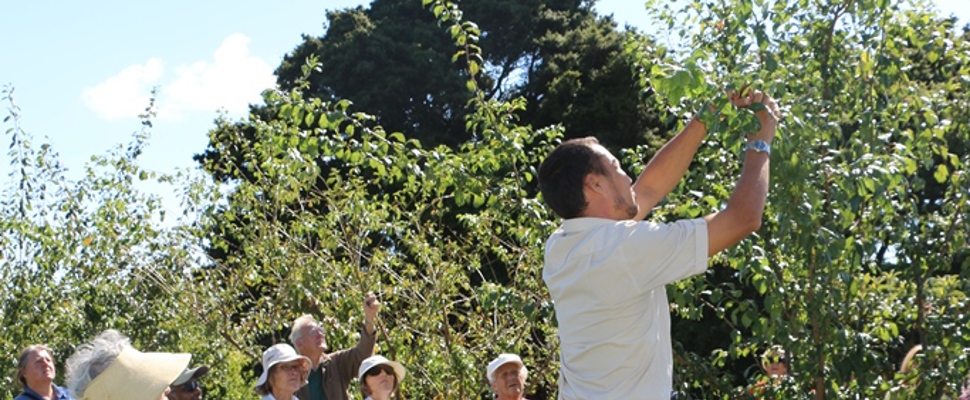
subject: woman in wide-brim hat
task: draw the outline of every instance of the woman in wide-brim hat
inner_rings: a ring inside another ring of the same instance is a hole
[[[391,361],[380,355],[374,355],[364,360],[359,368],[358,374],[360,390],[365,400],[388,400],[392,398],[397,391],[401,380],[406,376],[406,370],[401,363]]]
[[[263,353],[262,360],[263,371],[256,384],[255,391],[262,396],[262,400],[298,400],[295,393],[306,384],[310,369],[310,359],[300,355],[288,344],[276,344],[268,349]]]
[[[164,400],[169,391],[169,384],[178,377],[187,366],[191,358],[191,354],[177,353],[146,353],[133,348],[126,337],[117,331],[108,329],[90,342],[80,345],[78,349],[67,361],[67,385],[72,395],[79,400]]]

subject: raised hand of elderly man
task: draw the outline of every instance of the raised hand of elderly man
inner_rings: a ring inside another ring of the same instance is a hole
[[[374,293],[370,292],[364,298],[365,328],[368,334],[373,334],[376,332],[376,327],[375,323],[381,304]]]

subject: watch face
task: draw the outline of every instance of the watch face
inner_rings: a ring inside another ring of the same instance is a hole
[[[746,149],[752,149],[758,152],[770,153],[770,146],[765,142],[761,140],[754,140],[756,141],[749,142]]]

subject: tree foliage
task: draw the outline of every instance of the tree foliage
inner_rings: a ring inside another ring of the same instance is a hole
[[[428,40],[450,52],[425,70],[429,78],[456,79],[464,113],[459,128],[467,139],[450,146],[433,146],[385,123],[373,110],[319,90],[320,57],[298,60],[300,74],[268,92],[246,120],[218,120],[202,162],[209,177],[154,175],[136,163],[150,131],[151,109],[130,144],[93,160],[78,180],[67,179],[51,146],[39,145],[19,126],[19,112],[7,87],[9,156],[15,170],[0,202],[0,348],[12,357],[30,343],[50,343],[62,363],[77,344],[110,326],[131,335],[137,348],[189,352],[214,369],[202,382],[210,398],[248,398],[259,371],[259,353],[272,343],[286,341],[291,320],[305,312],[328,324],[328,341],[333,349],[354,345],[363,315],[360,302],[367,291],[376,291],[384,304],[379,321],[379,352],[403,363],[410,371],[401,388],[402,398],[489,398],[483,367],[500,352],[519,353],[530,369],[529,398],[555,398],[559,349],[553,308],[541,278],[543,242],[558,224],[535,191],[535,167],[572,127],[554,121],[556,110],[528,90],[495,94],[504,58],[490,58],[486,32],[494,32],[447,0],[423,0],[413,15],[444,34]],[[667,110],[664,118],[680,126],[696,109],[711,130],[686,179],[649,218],[659,221],[696,217],[720,209],[738,175],[743,132],[758,128],[751,113],[727,108],[721,92],[750,82],[776,97],[786,113],[772,151],[772,188],[762,230],[714,260],[707,274],[667,287],[675,315],[675,386],[693,398],[743,398],[758,375],[757,355],[770,345],[782,345],[793,355],[791,376],[764,393],[775,398],[954,398],[970,369],[967,295],[970,135],[970,43],[952,25],[919,5],[863,0],[843,3],[727,0],[719,3],[692,2],[681,9],[649,2],[651,12],[681,44],[627,32],[618,55],[591,60],[614,46],[607,21],[573,21],[580,30],[551,31],[539,42],[508,43],[508,54],[540,55],[545,64],[533,71],[552,82],[574,76],[577,89],[562,90],[593,105],[638,99],[635,108]],[[158,200],[136,189],[141,180],[173,185],[182,196],[182,215],[172,220]],[[597,74],[567,72],[596,70],[620,78],[625,67],[633,89],[628,99],[602,99],[596,94]],[[331,32],[341,17],[346,28],[392,23],[375,17],[374,8],[404,3],[388,1],[331,15]],[[903,353],[914,343],[925,346],[915,373],[896,375]],[[633,138],[621,151],[626,165],[640,165],[651,151]],[[13,363],[3,363],[4,399],[13,397]],[[534,124],[543,111],[550,122]]]
[[[966,285],[955,273],[966,274],[967,196],[967,112],[968,41],[953,31],[952,20],[940,19],[920,6],[876,2],[736,2],[692,4],[679,11],[652,3],[652,10],[670,28],[685,27],[685,51],[669,50],[667,58],[650,57],[644,42],[630,41],[630,55],[639,63],[642,80],[656,88],[660,97],[674,107],[695,107],[713,97],[726,85],[750,82],[765,89],[787,107],[782,133],[773,150],[771,202],[759,237],[728,253],[727,262],[742,286],[758,290],[751,298],[736,282],[689,281],[672,287],[678,313],[687,320],[714,315],[730,327],[730,336],[708,354],[691,353],[680,366],[683,390],[702,392],[704,398],[730,396],[739,377],[717,374],[709,381],[696,381],[697,371],[710,371],[732,360],[744,359],[771,344],[781,344],[794,354],[794,376],[783,393],[815,393],[814,398],[877,397],[888,391],[918,398],[957,394],[967,372]],[[697,155],[702,160],[719,160],[693,169],[686,183],[702,195],[726,193],[723,178],[735,174],[739,136],[730,128]],[[910,345],[925,345],[917,386],[907,386],[893,372]],[[689,192],[670,201],[683,208],[671,210],[673,215],[691,211],[689,204],[717,207],[717,203]],[[679,345],[690,354],[690,335]]]
[[[74,179],[60,162],[57,152],[48,144],[38,144],[19,124],[21,110],[15,104],[13,87],[5,87],[3,93],[8,114],[4,121],[10,141],[8,154],[12,170],[0,200],[0,329],[0,349],[8,360],[0,368],[3,383],[0,398],[10,399],[19,393],[13,381],[17,355],[29,344],[46,343],[53,349],[60,368],[76,347],[107,327],[125,331],[137,348],[161,351],[191,351],[198,362],[213,362],[222,357],[237,358],[198,324],[206,317],[187,307],[186,300],[197,295],[185,273],[200,266],[201,244],[189,218],[167,215],[158,196],[145,194],[137,187],[141,184],[175,185],[186,200],[185,216],[194,216],[197,211],[191,204],[203,204],[202,180],[194,183],[186,176],[159,175],[138,166],[138,158],[149,139],[153,106],[146,109],[141,130],[135,132],[130,143],[93,158]],[[232,375],[239,372],[220,368],[213,377],[243,390],[249,384]],[[211,394],[241,399],[246,391],[213,389]],[[64,378],[63,368],[57,376]]]

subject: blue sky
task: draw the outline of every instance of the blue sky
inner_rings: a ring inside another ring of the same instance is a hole
[[[245,116],[247,103],[258,102],[260,92],[275,82],[272,72],[285,54],[300,42],[301,33],[319,37],[324,33],[325,11],[360,5],[362,0],[289,1],[273,3],[262,1],[236,0],[144,2],[95,0],[82,2],[3,1],[4,20],[0,27],[0,49],[4,61],[0,63],[0,84],[15,86],[15,98],[22,111],[21,126],[38,140],[52,143],[73,178],[79,177],[85,161],[119,143],[127,143],[132,132],[140,128],[136,116],[147,106],[150,88],[159,87],[158,111],[150,143],[142,158],[142,166],[160,172],[172,172],[177,168],[196,168],[191,155],[202,152],[207,144],[207,132],[222,109],[234,120]],[[641,24],[648,20],[640,0],[600,0],[596,8],[603,14],[614,14],[621,23]],[[945,14],[956,13],[964,24],[970,20],[970,8],[957,9],[958,0],[937,0],[937,4]],[[0,171],[6,180],[9,164],[4,151],[0,157]]]

